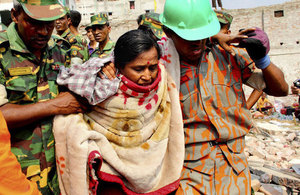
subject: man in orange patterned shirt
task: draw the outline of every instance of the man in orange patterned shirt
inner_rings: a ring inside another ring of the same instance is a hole
[[[287,95],[288,87],[281,70],[271,62],[267,54],[269,48],[267,35],[259,29],[245,30],[240,33],[245,33],[250,37],[242,41],[242,46],[246,48],[249,55],[243,49],[233,48],[235,55],[230,54],[209,42],[208,38],[218,33],[220,29],[219,21],[211,8],[208,0],[191,1],[187,0],[166,0],[163,14],[159,18],[164,26],[164,30],[169,39],[171,39],[179,56],[180,64],[180,97],[183,114],[185,137],[185,159],[180,186],[176,194],[250,194],[250,175],[247,160],[243,152],[245,145],[245,137],[251,126],[251,116],[246,106],[246,102],[242,86],[253,73],[253,60],[258,68],[262,71],[266,84],[265,92],[275,96]]]

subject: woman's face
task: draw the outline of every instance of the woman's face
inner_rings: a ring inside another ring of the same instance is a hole
[[[155,79],[156,79],[158,72],[158,55],[157,51],[155,47],[152,47],[151,49],[147,51],[140,54],[137,58],[130,62],[131,63],[126,64],[124,68],[120,70],[122,74],[130,80],[136,83],[136,84],[144,86],[152,84]]]

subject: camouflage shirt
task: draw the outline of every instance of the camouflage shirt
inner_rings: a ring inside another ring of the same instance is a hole
[[[5,32],[0,32],[0,86],[5,86],[7,97],[9,103],[22,105],[40,102],[55,98],[59,92],[58,86],[56,80],[59,68],[65,61],[65,53],[60,47],[56,45],[55,41],[51,39],[42,53],[40,61],[29,51],[15,29],[15,23],[12,23]],[[23,171],[27,178],[33,181],[36,181],[42,194],[60,194],[55,163],[54,137],[52,131],[52,121],[53,117],[49,117],[35,122],[29,125],[16,129],[10,129],[12,133],[11,137],[12,145],[11,143],[12,151],[16,156],[21,165]]]
[[[70,43],[66,40],[60,36],[56,34],[52,34],[51,36],[53,40],[54,39],[57,45],[58,45],[63,49],[66,51],[70,49],[71,47]]]
[[[99,48],[99,47],[96,48],[90,56],[90,58],[94,57],[98,57],[100,58],[104,56],[102,55],[107,55],[111,53],[112,53],[112,52],[114,49],[115,43],[113,41],[109,40],[105,46],[102,51]]]
[[[89,56],[88,49],[88,44],[86,40],[83,36],[79,35],[75,36],[75,35],[71,33],[70,29],[68,29],[60,36],[63,38],[68,41],[71,46],[70,51],[69,49],[69,54],[71,62],[71,64],[76,63],[81,63],[81,64],[88,60]],[[80,59],[83,61],[78,61],[78,59]]]

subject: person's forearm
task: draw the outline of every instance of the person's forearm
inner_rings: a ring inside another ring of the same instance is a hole
[[[253,91],[250,95],[246,102],[247,108],[250,110],[253,106],[258,100],[263,92],[264,91],[253,90]]]
[[[88,108],[82,104],[76,99],[75,95],[69,92],[61,92],[56,98],[49,100],[41,102],[31,104],[27,105],[18,105],[9,103],[4,105],[0,107],[4,117],[7,122],[9,129],[11,129],[24,126],[47,117],[60,114],[71,114],[75,113],[84,112]]]
[[[32,123],[43,118],[48,117],[55,114],[53,107],[49,102],[50,101],[44,101],[46,102],[34,103],[36,104],[22,105],[11,104],[9,103],[4,105],[0,107],[0,111],[1,110],[6,121],[9,129],[11,129],[27,125]]]
[[[300,89],[294,86],[291,86],[291,90],[292,94],[299,95],[300,95]]]
[[[264,90],[267,94],[275,96],[286,96],[288,93],[288,85],[285,80],[283,72],[275,65],[271,62],[271,64],[266,68],[262,70],[265,82],[267,87]]]

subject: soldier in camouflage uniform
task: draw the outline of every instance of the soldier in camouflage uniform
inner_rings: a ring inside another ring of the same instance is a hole
[[[71,65],[74,64],[81,64],[88,60],[89,55],[88,52],[87,41],[80,35],[76,35],[72,33],[69,27],[71,23],[70,12],[68,8],[66,8],[65,7],[67,14],[60,18],[56,20],[55,25],[56,30],[59,36],[66,40],[70,45],[69,56]],[[60,40],[58,39],[54,39],[58,41]]]
[[[86,39],[79,33],[78,28],[79,25],[81,21],[81,15],[78,11],[74,10],[71,10],[70,13],[70,19],[69,28],[72,34],[75,35],[76,40],[78,44],[78,45],[82,45],[82,47],[84,51],[80,50],[82,51],[79,50],[80,54],[78,55],[84,55],[84,61],[86,61],[87,60],[89,56],[88,55],[88,43]],[[79,49],[78,46],[77,49]],[[71,53],[72,55],[72,52]]]
[[[93,34],[95,39],[99,44],[98,46],[91,55],[90,57],[102,57],[109,54],[113,51],[115,44],[114,42],[110,40],[109,35],[109,34],[111,30],[111,26],[110,26],[108,21],[108,17],[107,13],[100,13],[91,17],[91,22]]]
[[[80,12],[79,12],[75,10],[71,10],[70,13],[70,19],[69,28],[72,34],[74,34],[79,43],[83,44],[81,45],[86,45],[88,44],[86,39],[79,33],[78,28],[81,21],[81,16]]]
[[[141,19],[138,24],[139,25],[138,29],[143,30],[151,35],[156,41],[161,40],[162,37],[166,35],[165,34],[162,29],[162,25],[160,21],[159,20],[159,14],[157,13],[145,13],[147,14],[143,14],[140,16],[138,16],[142,18]]]
[[[11,150],[16,156],[21,165],[22,170],[28,179],[37,182],[40,191],[44,194],[60,194],[55,163],[54,139],[52,131],[52,120],[54,115],[59,114],[69,114],[83,112],[83,106],[77,100],[74,95],[69,92],[63,92],[59,94],[59,88],[56,82],[59,67],[65,63],[65,54],[61,48],[50,38],[54,28],[54,20],[66,14],[65,11],[57,0],[43,0],[35,1],[19,0],[19,2],[14,2],[14,8],[11,10],[13,21],[6,31],[0,33],[0,108],[9,128],[11,135]]]

